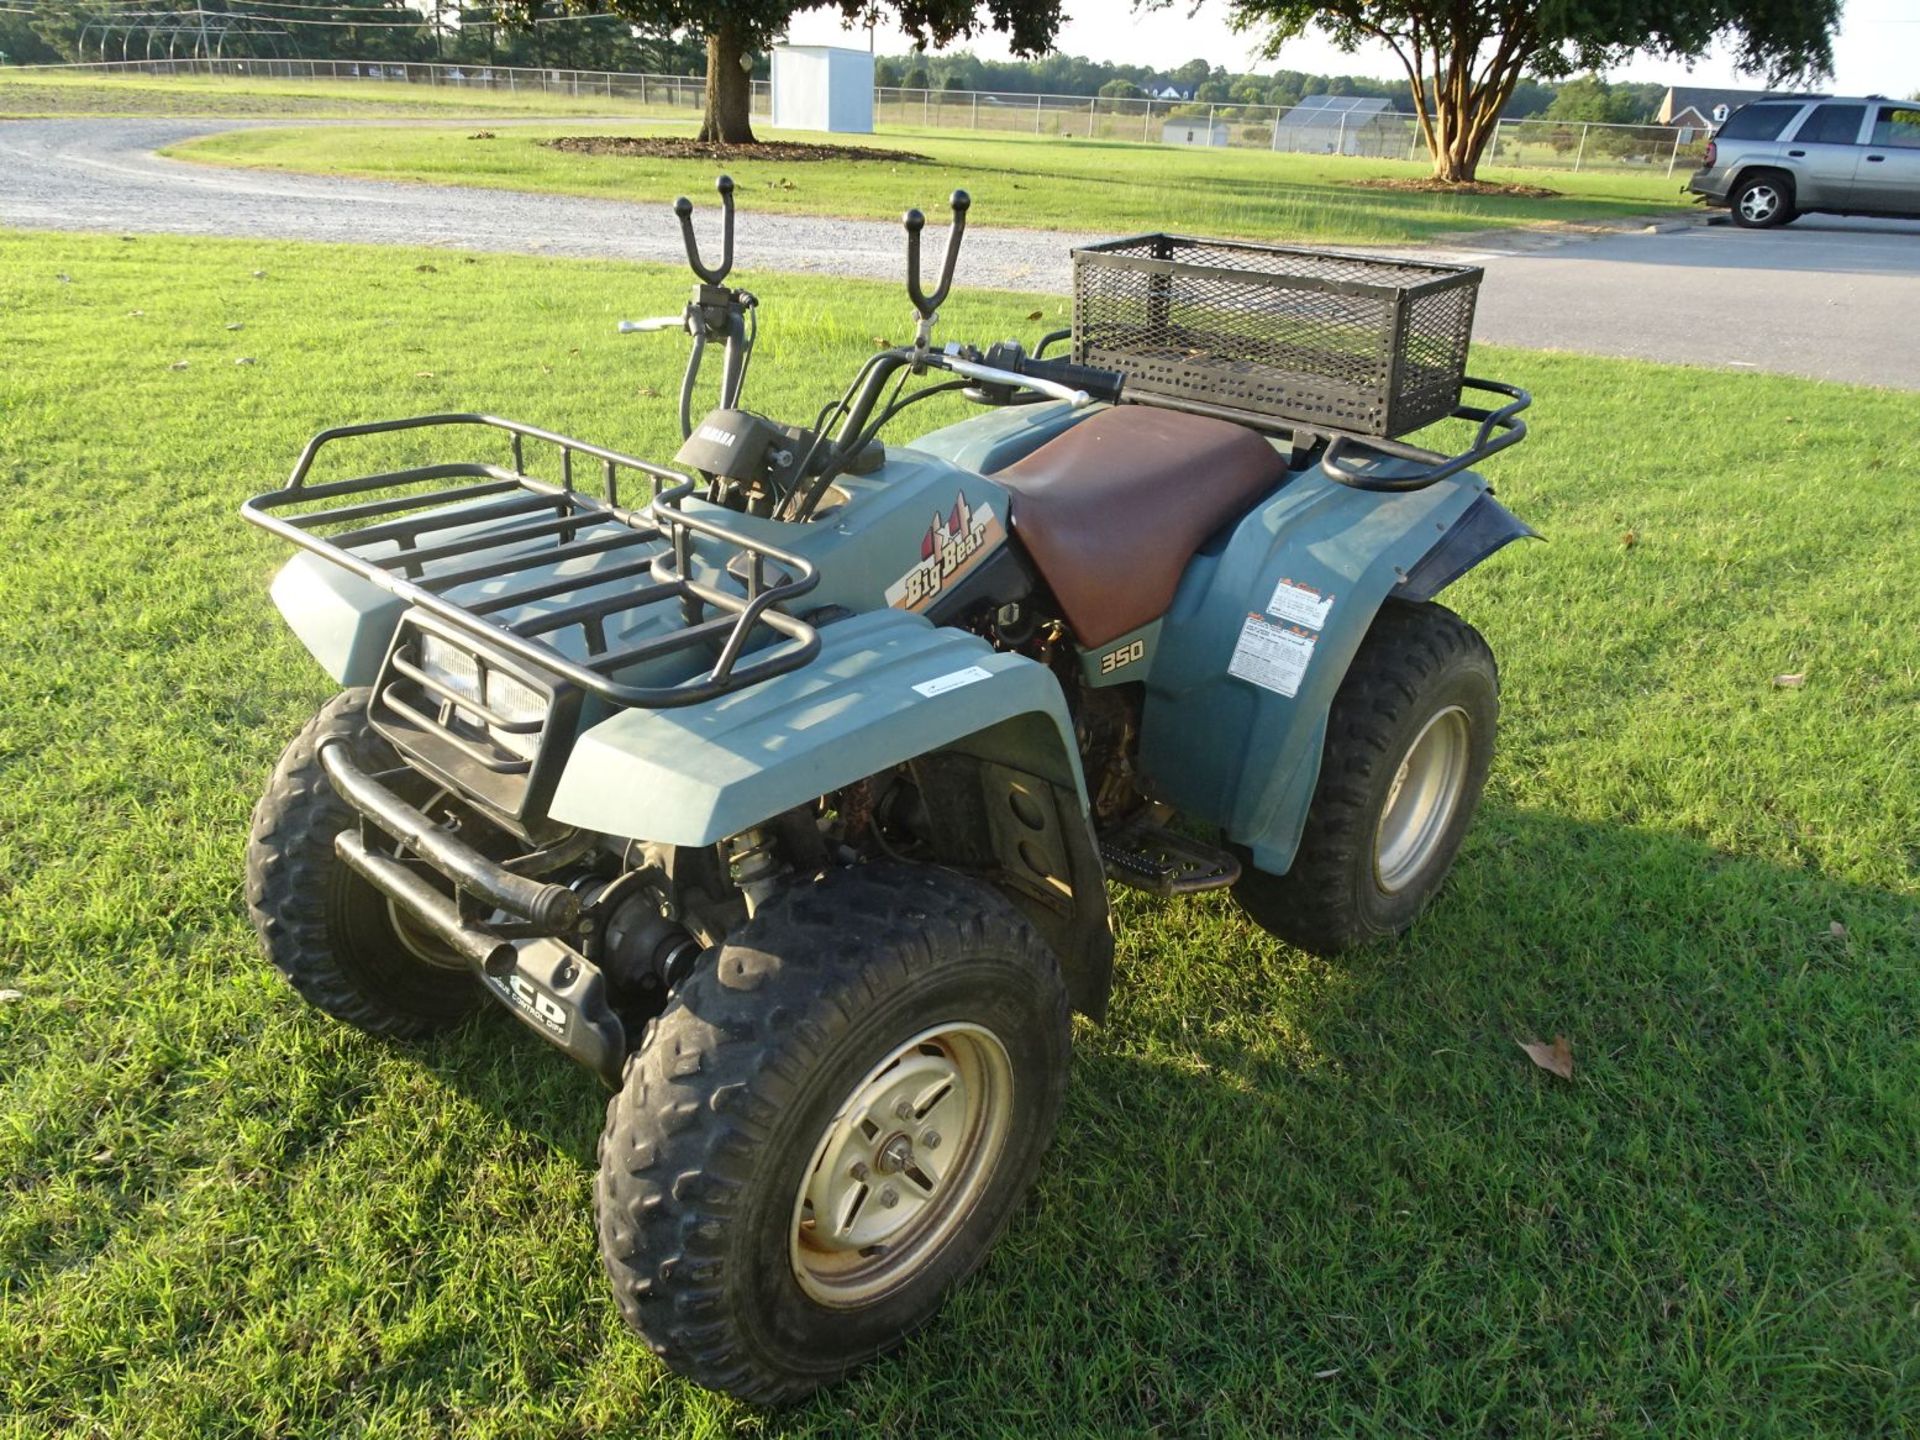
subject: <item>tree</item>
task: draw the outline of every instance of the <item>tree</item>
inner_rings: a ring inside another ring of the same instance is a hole
[[[1048,48],[1062,20],[1061,0],[886,0],[751,0],[586,0],[576,8],[587,12],[608,11],[644,29],[666,34],[689,30],[704,37],[707,51],[705,106],[700,139],[728,143],[752,143],[750,65],[753,53],[771,45],[797,12],[816,9],[837,10],[850,21],[869,21],[879,10],[891,10],[899,24],[920,45],[943,45],[987,27],[1006,34],[1016,55],[1036,55]],[[528,24],[543,0],[503,0],[501,10]]]
[[[1121,100],[1136,100],[1144,98],[1144,91],[1131,81],[1116,78],[1107,82],[1100,87],[1097,93],[1100,97]]]
[[[1841,0],[1483,0],[1231,0],[1234,28],[1261,33],[1268,58],[1309,29],[1318,29],[1348,52],[1373,41],[1391,49],[1408,75],[1419,121],[1438,179],[1470,182],[1502,112],[1525,72],[1547,78],[1603,70],[1642,50],[1680,61],[1698,60],[1715,41],[1734,43],[1736,69],[1765,74],[1772,83],[1832,71],[1831,39],[1840,20]],[[1168,5],[1174,0],[1144,0],[1149,5]]]

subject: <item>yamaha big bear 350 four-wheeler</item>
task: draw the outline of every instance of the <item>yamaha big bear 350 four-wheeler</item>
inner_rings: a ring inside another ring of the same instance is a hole
[[[683,317],[628,326],[691,333],[677,470],[485,414],[445,415],[339,427],[310,441],[285,487],[247,503],[246,517],[303,547],[272,589],[288,624],[343,689],[288,747],[256,811],[248,855],[248,903],[270,960],[318,1008],[376,1035],[415,1036],[458,1022],[490,997],[612,1086],[595,1191],[600,1247],[621,1313],[667,1363],[701,1383],[764,1402],[800,1396],[900,1340],[987,1254],[1035,1176],[1063,1099],[1073,1010],[1100,1019],[1110,984],[1109,880],[1164,896],[1225,887],[1259,926],[1320,954],[1403,930],[1442,882],[1479,798],[1494,742],[1498,682],[1488,646],[1432,596],[1524,529],[1467,466],[1521,438],[1525,392],[1463,377],[1478,270],[1150,234],[1076,251],[1074,325],[1036,347],[935,345],[931,333],[960,249],[968,199],[957,192],[937,290],[922,290],[917,211],[906,216],[914,343],[873,354],[840,399],[800,426],[741,408],[758,302],[730,286],[734,210],[723,176],[724,260],[703,265],[686,199],[676,205],[698,284]],[[452,461],[323,480],[315,463],[372,434],[416,448],[486,438],[499,462]],[[952,390],[987,413],[901,444],[885,429],[917,401]],[[1446,456],[1395,439],[1451,415],[1478,425],[1465,453]],[[719,407],[694,423],[692,399],[706,346],[724,349]],[[1462,405],[1462,385],[1497,395],[1499,409]]]

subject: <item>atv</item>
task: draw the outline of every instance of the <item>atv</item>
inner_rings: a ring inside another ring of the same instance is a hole
[[[1524,391],[1464,376],[1478,270],[1155,234],[1076,250],[1073,325],[1035,346],[934,344],[968,216],[957,191],[937,288],[922,287],[919,212],[904,216],[914,341],[875,353],[808,425],[742,408],[759,302],[732,286],[732,184],[721,177],[722,260],[704,264],[687,198],[675,204],[696,286],[682,316],[622,325],[691,336],[674,467],[486,414],[447,414],[330,428],[308,443],[285,486],[246,503],[244,517],[301,547],[272,585],[286,623],[342,689],[289,745],[253,815],[247,901],[270,963],[325,1013],[377,1036],[421,1037],[494,1002],[611,1087],[594,1196],[600,1249],[621,1315],[666,1364],[698,1382],[759,1403],[798,1398],[899,1342],[987,1255],[1034,1179],[1061,1109],[1074,1011],[1099,1021],[1112,983],[1109,882],[1165,897],[1224,888],[1256,924],[1323,955],[1404,931],[1447,875],[1489,772],[1498,702],[1493,654],[1434,594],[1526,529],[1469,467],[1524,436]],[[493,456],[319,476],[319,462],[366,443]],[[912,405],[955,391],[984,412],[904,443],[882,435]],[[1451,456],[1398,438],[1452,416],[1474,424],[1472,443]],[[723,353],[717,407],[695,421],[694,398],[709,346]]]

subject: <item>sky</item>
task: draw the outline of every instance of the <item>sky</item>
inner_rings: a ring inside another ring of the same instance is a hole
[[[1275,61],[1257,60],[1254,37],[1235,34],[1228,23],[1228,0],[1204,0],[1198,14],[1189,18],[1187,0],[1176,0],[1171,8],[1143,15],[1135,13],[1129,0],[1065,0],[1069,18],[1055,41],[1058,50],[1102,61],[1170,67],[1199,56],[1232,72],[1289,70],[1398,79],[1403,73],[1391,52],[1376,46],[1349,55],[1313,35],[1288,43]],[[1920,90],[1920,0],[1848,0],[1835,46],[1835,76],[1831,88],[1840,93],[1909,96]],[[1736,74],[1726,53],[1711,54],[1690,71],[1674,61],[1639,56],[1608,77],[1641,82],[1758,88],[1762,80]],[[796,15],[788,35],[793,43],[867,46],[866,30],[847,31],[831,12]],[[996,59],[1008,56],[1001,37],[988,33],[953,47]],[[879,53],[904,53],[911,44],[898,30],[883,26],[874,38]]]

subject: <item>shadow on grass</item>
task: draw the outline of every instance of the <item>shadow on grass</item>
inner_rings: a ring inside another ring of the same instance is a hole
[[[1602,1410],[1652,1423],[1739,1419],[1761,1404],[1865,1433],[1890,1421],[1914,1362],[1901,1337],[1913,1279],[1900,1271],[1902,1217],[1917,1180],[1910,1121],[1920,1104],[1911,1057],[1920,902],[1799,869],[1729,856],[1681,836],[1488,807],[1446,892],[1410,937],[1327,965],[1259,936],[1219,897],[1165,907],[1128,903],[1113,1021],[1083,1033],[1063,1125],[1035,1196],[988,1266],[910,1346],[788,1418],[798,1428],[907,1421],[916,1434],[968,1433],[997,1415],[1038,1430],[1380,1425],[1395,1429],[1550,1427]],[[591,1166],[599,1089],[502,1017],[426,1056],[440,1075],[520,1130]],[[1568,1034],[1579,1067],[1570,1085],[1532,1068],[1514,1041]],[[927,1376],[965,1405],[933,1404]]]

